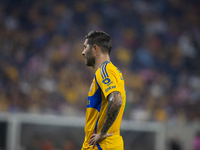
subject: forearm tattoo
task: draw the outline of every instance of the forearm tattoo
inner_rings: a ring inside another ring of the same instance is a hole
[[[116,91],[112,92],[108,97],[108,99],[109,103],[108,101],[107,113],[104,124],[101,130],[102,135],[103,134],[106,134],[109,129],[112,125],[117,117],[118,114],[121,106],[122,104],[122,100],[120,92]]]

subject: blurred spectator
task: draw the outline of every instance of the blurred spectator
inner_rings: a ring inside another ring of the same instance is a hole
[[[40,136],[35,135],[32,139],[28,146],[27,145],[27,150],[42,150],[42,140]]]
[[[163,122],[168,121],[178,123],[185,123],[189,121],[196,121],[200,120],[200,93],[200,58],[200,4],[198,0],[190,1],[155,0],[151,1],[144,0],[106,1],[92,1],[88,0],[78,1],[67,1],[57,0],[43,1],[31,0],[27,1],[1,0],[0,5],[0,96],[0,112],[19,113],[17,112],[68,115],[84,115],[88,89],[90,83],[92,79],[92,70],[85,67],[84,60],[81,55],[83,39],[81,39],[89,30],[103,30],[107,32],[112,36],[113,42],[113,48],[111,54],[111,59],[119,68],[123,72],[126,84],[127,92],[127,105],[123,118],[144,121],[159,121]]]
[[[54,150],[55,149],[54,145],[52,141],[48,139],[45,139],[42,143],[42,150]]]
[[[191,150],[200,150],[200,131],[198,131],[193,140],[192,145],[193,149]]]
[[[76,147],[74,142],[70,140],[67,140],[64,144],[62,148],[62,150],[76,150]]]
[[[182,150],[182,146],[180,145],[182,145],[178,137],[177,136],[173,137],[171,140],[170,138],[169,145],[169,150]]]

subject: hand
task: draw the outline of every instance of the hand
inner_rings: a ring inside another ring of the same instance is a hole
[[[103,136],[100,132],[99,134],[94,134],[90,137],[89,146],[93,145],[93,149],[97,143],[101,141],[105,138],[113,135],[113,133],[107,133],[104,135]]]

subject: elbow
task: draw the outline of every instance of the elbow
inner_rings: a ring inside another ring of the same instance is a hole
[[[120,109],[122,105],[122,100],[119,100],[117,104],[118,108]]]

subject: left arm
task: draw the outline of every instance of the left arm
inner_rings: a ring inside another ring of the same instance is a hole
[[[94,147],[97,143],[101,141],[105,138],[109,136],[111,136],[114,134],[112,133],[108,134],[107,132],[114,122],[117,117],[122,104],[122,100],[120,92],[116,91],[114,91],[108,95],[108,99],[107,114],[105,119],[104,124],[102,128],[100,133],[98,134],[93,134],[91,137],[90,142],[89,140],[89,145],[93,145],[93,149]]]

